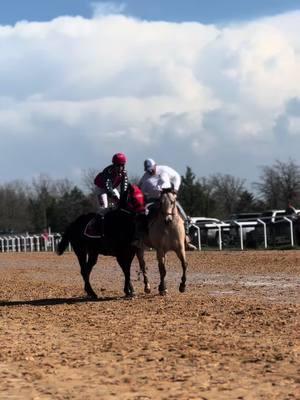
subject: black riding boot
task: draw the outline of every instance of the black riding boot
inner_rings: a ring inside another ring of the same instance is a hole
[[[191,239],[189,235],[190,221],[188,216],[184,221],[185,232],[186,236],[186,249],[189,250],[197,250],[197,247],[195,246],[191,243]]]
[[[95,228],[97,233],[102,237],[104,236],[104,215],[99,213],[95,218]]]

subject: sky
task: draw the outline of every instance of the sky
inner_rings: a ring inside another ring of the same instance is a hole
[[[158,164],[169,165],[183,175],[188,165],[198,177],[207,177],[216,173],[227,174],[246,179],[247,185],[258,180],[263,165],[271,165],[277,160],[285,162],[292,159],[298,163],[300,144],[300,0],[255,0],[251,1],[233,0],[163,0],[129,0],[121,2],[91,2],[84,0],[11,0],[0,4],[0,135],[1,141],[0,184],[16,180],[30,181],[44,173],[55,179],[66,178],[80,185],[84,172],[90,169],[100,170],[110,163],[112,155],[116,152],[125,152],[128,158],[128,171],[131,176],[140,176],[143,172],[142,164],[145,158],[152,157]]]

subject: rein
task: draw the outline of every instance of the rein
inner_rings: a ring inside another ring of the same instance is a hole
[[[160,208],[159,210],[161,214],[165,217],[172,216],[170,217],[174,217],[176,214],[176,200],[175,200],[173,205],[172,207],[172,211],[170,212],[166,212],[162,211],[161,206],[162,206],[162,202],[160,199]],[[172,200],[170,198],[169,193],[164,194],[167,195],[170,202],[172,202]]]

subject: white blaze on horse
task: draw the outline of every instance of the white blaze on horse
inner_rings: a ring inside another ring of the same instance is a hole
[[[184,292],[186,287],[186,277],[187,265],[185,247],[186,238],[184,222],[177,208],[176,201],[176,195],[170,188],[162,192],[158,207],[153,216],[149,217],[148,228],[148,232],[143,239],[143,242],[146,247],[150,247],[156,250],[157,257],[160,276],[159,292],[162,296],[167,293],[166,282],[165,284],[166,269],[165,265],[166,259],[166,253],[170,251],[174,251],[181,262],[182,272],[181,282],[179,288],[179,292]],[[149,292],[150,291],[144,258],[145,246],[137,250],[137,256],[144,276],[145,292],[147,287]]]

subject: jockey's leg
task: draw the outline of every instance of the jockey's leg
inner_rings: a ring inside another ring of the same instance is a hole
[[[179,214],[183,220],[184,222],[185,231],[186,237],[186,249],[189,250],[197,250],[197,249],[191,242],[190,244],[191,240],[189,234],[190,223],[189,218],[185,212],[183,208],[179,202],[177,201],[176,203]]]
[[[97,233],[101,235],[99,236],[104,236],[104,217],[105,211],[108,207],[108,197],[105,189],[104,188],[100,188],[96,186],[95,191],[98,203],[98,214],[96,218],[95,219],[95,229]]]
[[[188,219],[187,215],[184,210],[180,203],[177,201],[176,200],[176,204],[179,212],[181,216],[184,220]]]
[[[108,208],[108,197],[105,189],[104,188],[100,188],[96,186],[95,191],[97,198],[99,208],[100,212],[102,209]]]
[[[179,214],[183,220],[184,222],[185,230],[187,236],[189,232],[189,219],[183,208],[179,202],[177,200],[176,203]]]

